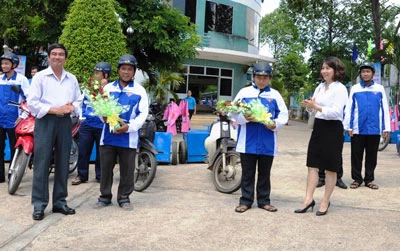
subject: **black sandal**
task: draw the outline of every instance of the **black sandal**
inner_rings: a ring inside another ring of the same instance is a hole
[[[369,182],[369,183],[365,185],[367,187],[371,189],[376,190],[380,188],[375,184],[371,182]]]
[[[361,184],[359,182],[355,181],[352,181],[354,182],[350,184],[350,188],[353,189],[358,189],[356,188],[360,187]]]

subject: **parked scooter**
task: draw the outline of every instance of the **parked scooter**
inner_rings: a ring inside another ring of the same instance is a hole
[[[166,132],[167,128],[167,122],[163,119],[164,109],[165,111],[165,106],[157,102],[154,102],[150,104],[150,106],[149,113],[153,115],[153,119],[155,123],[156,127],[156,131],[162,132]]]
[[[232,193],[236,191],[240,188],[241,182],[242,171],[240,159],[240,154],[235,151],[235,147],[237,138],[237,129],[227,115],[219,114],[219,120],[213,123],[210,128],[210,135],[205,140],[204,145],[208,153],[208,169],[213,172],[213,183],[218,191],[225,193]]]
[[[9,177],[8,190],[9,194],[14,194],[17,190],[21,182],[22,178],[26,171],[28,167],[32,170],[33,161],[34,139],[34,129],[35,119],[30,112],[30,111],[26,102],[19,103],[11,101],[9,101],[9,105],[17,106],[23,111],[27,114],[27,117],[20,122],[15,128],[16,140],[15,149],[16,147],[15,153],[10,165],[8,177]],[[78,154],[78,146],[74,137],[78,131],[81,122],[78,118],[73,118],[72,123],[73,121],[72,134],[73,138],[70,153],[69,173],[71,173],[75,170],[77,166]],[[49,173],[51,173],[54,167],[53,165],[49,167]]]
[[[139,137],[139,146],[137,150],[135,167],[134,176],[134,191],[143,191],[150,186],[155,176],[157,168],[156,156],[155,156],[158,152],[153,142],[155,137],[156,125],[153,115],[149,114],[146,121],[143,125],[140,130]]]
[[[156,131],[161,132],[166,132],[167,130],[167,124],[168,126],[167,120],[164,120],[164,114],[166,107],[166,105],[161,105],[160,103],[154,102],[150,104],[150,108],[149,110],[152,115],[153,115],[156,126]],[[183,117],[179,116],[175,123],[177,132],[179,133],[181,132],[182,122],[182,118]]]

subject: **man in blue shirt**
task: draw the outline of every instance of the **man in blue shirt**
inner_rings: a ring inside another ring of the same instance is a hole
[[[124,109],[119,116],[123,121],[118,128],[110,128],[109,124],[105,123],[103,128],[102,135],[100,142],[100,159],[101,167],[100,196],[93,207],[97,209],[103,208],[112,204],[112,197],[113,171],[116,159],[118,156],[120,176],[117,197],[118,205],[124,210],[129,211],[133,209],[129,196],[134,191],[134,173],[136,153],[139,142],[139,130],[144,123],[148,115],[148,97],[145,89],[139,84],[133,81],[137,67],[137,63],[136,59],[133,55],[125,54],[120,57],[118,61],[118,69],[119,79],[106,85],[103,90],[111,96],[118,100],[118,102]],[[107,122],[107,118],[103,118],[104,122]]]
[[[80,126],[79,131],[79,151],[77,169],[78,174],[76,178],[72,180],[72,185],[78,185],[87,182],[89,177],[89,165],[91,153],[92,153],[93,145],[95,143],[96,150],[95,169],[96,181],[100,182],[101,172],[100,166],[99,149],[100,140],[102,133],[102,129],[104,124],[99,117],[94,115],[92,107],[88,103],[88,98],[85,96],[82,107],[82,117],[84,120]],[[94,74],[96,78],[100,81],[101,86],[105,86],[109,82],[109,78],[111,74],[112,69],[110,64],[106,62],[100,62],[95,65],[94,70]]]
[[[377,153],[381,135],[385,138],[388,137],[391,129],[390,124],[389,107],[384,87],[380,84],[373,81],[375,70],[373,63],[366,62],[361,65],[359,70],[361,81],[352,87],[350,93],[345,112],[344,128],[348,133],[351,138],[351,174],[353,181],[350,185],[350,189],[357,189],[363,182],[366,187],[376,190],[380,187],[372,182],[375,180],[374,172],[377,164]],[[365,150],[365,174],[363,179],[362,175],[362,168],[364,152]]]
[[[196,113],[196,102],[195,98],[192,97],[192,93],[191,90],[188,90],[187,93],[187,97],[183,99],[188,102],[189,117],[190,121],[194,113],[195,115]]]
[[[23,119],[19,115],[18,107],[8,105],[8,101],[11,100],[17,102],[21,102],[27,94],[29,87],[29,83],[26,77],[16,72],[15,69],[19,63],[19,57],[13,53],[4,53],[1,57],[1,68],[3,73],[0,77],[0,183],[5,182],[5,174],[4,155],[6,136],[8,137],[11,156],[11,160],[13,158],[15,151],[14,146],[16,142],[14,127]],[[11,86],[16,85],[21,88],[22,92],[18,93],[12,91]]]
[[[37,66],[32,66],[31,71],[31,77],[32,78],[28,79],[30,85],[32,81],[32,79],[37,72],[39,71],[39,67]]]
[[[231,113],[231,118],[239,124],[236,149],[240,154],[242,169],[241,189],[242,195],[239,201],[239,206],[235,207],[235,212],[240,213],[245,212],[252,207],[255,195],[254,190],[255,190],[256,170],[258,173],[256,192],[256,199],[258,207],[269,212],[276,212],[277,208],[271,204],[270,198],[271,186],[270,177],[273,160],[277,153],[277,131],[287,123],[288,119],[288,111],[284,101],[279,92],[270,87],[270,83],[272,76],[272,67],[266,62],[259,62],[253,66],[253,81],[251,85],[241,89],[235,97],[235,101],[239,101],[247,103],[257,100],[262,103],[262,105],[271,115],[272,123],[266,125],[258,122],[253,115],[245,115],[241,113]]]

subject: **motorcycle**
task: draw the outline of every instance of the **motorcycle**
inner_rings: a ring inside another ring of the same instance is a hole
[[[153,115],[156,126],[156,131],[161,132],[166,132],[167,130],[167,121],[163,118],[166,106],[164,105],[162,105],[156,102],[154,102],[150,104],[150,113]],[[176,125],[177,132],[179,133],[181,132],[182,122],[182,118],[183,117],[179,116],[175,123]]]
[[[237,138],[237,128],[228,117],[227,115],[219,114],[219,120],[213,123],[210,128],[210,135],[205,139],[204,146],[208,153],[207,160],[208,158],[208,169],[213,172],[213,183],[217,190],[223,193],[232,193],[236,191],[240,188],[241,182],[242,171],[240,158],[240,154],[235,151],[235,147]]]
[[[167,128],[167,122],[163,119],[164,109],[165,111],[165,106],[161,105],[160,103],[154,102],[150,104],[150,108],[149,110],[150,114],[152,114],[156,127],[156,131],[162,132],[166,132]]]
[[[135,167],[134,176],[134,190],[139,192],[143,191],[148,188],[151,184],[155,176],[157,168],[156,155],[158,152],[153,142],[155,137],[156,125],[153,115],[149,114],[145,122],[141,128],[139,132],[139,146],[137,150]]]
[[[8,190],[9,194],[12,195],[16,192],[22,180],[23,175],[26,173],[27,168],[32,169],[33,163],[34,137],[34,129],[35,119],[30,112],[26,101],[19,103],[13,101],[9,101],[9,105],[17,106],[28,115],[16,126],[15,131],[16,136],[15,153],[10,166],[8,176],[9,177]],[[73,138],[70,152],[69,173],[72,173],[76,169],[78,160],[78,145],[75,138],[80,126],[81,122],[78,118],[72,118],[73,127],[72,128],[72,134]],[[54,167],[53,163],[49,168],[49,174],[51,173]]]

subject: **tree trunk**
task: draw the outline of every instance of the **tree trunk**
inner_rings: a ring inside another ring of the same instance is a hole
[[[376,49],[380,49],[381,39],[381,27],[380,20],[381,22],[380,8],[380,4],[379,0],[371,0],[371,4],[372,14],[374,25],[374,31],[375,35],[374,39],[375,47]]]

